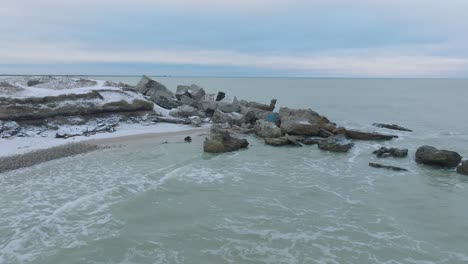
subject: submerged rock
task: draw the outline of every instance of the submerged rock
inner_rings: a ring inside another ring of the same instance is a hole
[[[323,150],[334,152],[348,152],[354,145],[354,143],[345,137],[341,135],[338,135],[331,137],[320,140],[318,144],[318,147]]]
[[[258,120],[256,121],[255,130],[256,134],[261,137],[268,138],[277,138],[282,136],[283,135],[282,130],[273,123],[268,121],[262,120]]]
[[[404,149],[392,148],[381,147],[381,148],[373,152],[376,156],[380,158],[393,157],[402,158],[407,156],[408,154],[408,149]]]
[[[211,153],[222,153],[235,151],[243,148],[247,148],[249,144],[246,139],[240,139],[232,137],[229,132],[216,131],[218,132],[212,134],[210,138],[206,138],[203,146],[204,152]]]
[[[461,165],[457,168],[457,173],[461,174],[468,175],[468,160],[464,160],[466,161],[463,161]]]
[[[417,163],[442,167],[451,168],[457,167],[461,163],[462,158],[457,152],[445,150],[440,150],[434,147],[430,146],[421,146],[416,152],[415,159]]]
[[[395,138],[399,138],[395,135],[384,134],[373,132],[366,132],[355,130],[350,129],[346,129],[346,137],[350,139],[359,140],[391,140]]]
[[[392,166],[384,165],[376,163],[369,163],[369,166],[376,168],[380,168],[387,169],[395,171],[408,171],[408,170],[403,168]]]
[[[384,128],[392,130],[404,131],[409,132],[413,132],[413,131],[407,128],[394,124],[375,123],[374,123],[373,126],[380,127],[380,128]]]
[[[279,113],[281,124],[281,128],[284,133],[292,135],[314,136],[318,136],[321,128],[322,128],[331,123],[327,118],[322,116],[315,112],[310,109],[292,109],[285,107],[281,107]]]

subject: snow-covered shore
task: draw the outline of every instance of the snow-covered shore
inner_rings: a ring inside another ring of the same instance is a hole
[[[23,154],[37,150],[45,149],[59,146],[71,143],[78,143],[92,140],[111,139],[109,138],[117,139],[121,137],[134,136],[148,134],[159,134],[168,133],[189,132],[193,130],[201,130],[192,126],[166,123],[156,123],[158,124],[143,126],[140,124],[120,124],[115,132],[111,133],[101,133],[89,136],[81,136],[64,139],[51,136],[43,137],[18,137],[7,139],[0,139],[0,157],[4,157],[9,156]],[[208,126],[202,127],[208,130]]]

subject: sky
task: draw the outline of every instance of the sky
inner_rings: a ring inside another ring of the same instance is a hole
[[[298,77],[327,77],[468,78],[468,0],[329,0],[325,1],[307,0],[65,0],[1,0],[0,11],[0,74],[86,74],[123,75],[235,76]]]

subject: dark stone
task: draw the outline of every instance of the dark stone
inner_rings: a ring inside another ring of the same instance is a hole
[[[225,93],[220,91],[217,95],[215,101],[219,101],[218,102],[224,99],[226,95]]]
[[[280,146],[291,145],[292,143],[285,137],[281,137],[279,138],[265,138],[264,140],[265,144],[273,146]]]
[[[408,154],[408,149],[404,149],[392,148],[381,147],[381,148],[373,152],[377,157],[382,158],[391,157],[402,158],[407,156]]]
[[[342,135],[338,135],[332,137],[326,138],[319,141],[318,146],[320,149],[333,152],[348,152],[354,145],[354,143],[343,136]]]
[[[37,85],[43,83],[42,81],[41,83],[41,81],[37,79],[32,79],[34,80],[30,80],[27,82],[27,86],[29,86],[29,87]]]
[[[457,172],[460,174],[468,175],[468,160],[464,160],[466,161],[463,161],[461,165],[457,168]]]
[[[423,164],[436,166],[449,168],[453,168],[458,166],[461,162],[462,158],[457,152],[445,150],[440,150],[434,147],[430,146],[423,146],[417,149],[415,157],[416,162]]]
[[[380,168],[387,169],[395,171],[408,171],[408,170],[403,168],[392,166],[384,165],[376,163],[369,163],[369,166],[376,168]]]
[[[395,138],[398,138],[398,136],[394,135],[375,133],[377,132],[366,132],[355,130],[350,129],[346,129],[346,137],[350,139],[359,140],[391,140]]]
[[[384,128],[392,130],[404,131],[409,132],[413,132],[413,131],[407,128],[394,124],[375,123],[374,123],[373,126],[380,127],[380,128]]]
[[[327,118],[322,116],[310,109],[291,109],[286,107],[282,107],[279,111],[279,115],[281,120],[281,128],[285,134],[307,136],[319,136],[320,129],[326,127],[330,122]]]
[[[209,138],[205,139],[204,146],[204,152],[211,153],[222,153],[235,151],[244,148],[248,148],[249,142],[245,139],[240,139],[232,137],[229,132],[223,131],[225,132],[219,131],[213,134]]]
[[[187,142],[191,142],[192,140],[193,139],[189,136],[188,136],[184,138],[184,141]]]

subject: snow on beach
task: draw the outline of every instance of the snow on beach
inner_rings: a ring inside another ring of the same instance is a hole
[[[88,120],[79,116],[74,116],[67,117],[67,124],[49,121],[48,125],[36,126],[30,126],[25,130],[21,131],[20,135],[0,139],[0,157],[22,154],[37,150],[50,148],[67,144],[87,141],[122,137],[134,135],[172,133],[193,130],[194,126],[157,122],[147,116],[155,115],[163,117],[169,117],[169,110],[154,104],[154,112],[140,116],[123,118],[120,114],[111,114],[105,117],[94,117]],[[131,104],[138,100],[147,101],[144,95],[129,89],[128,85],[121,83],[116,83],[103,80],[97,80],[63,77],[13,77],[0,80],[0,97],[15,99],[26,100],[33,98],[41,98],[74,94],[79,95],[89,94],[97,91],[100,98],[90,98],[78,99],[74,98],[61,100],[54,104],[53,108],[67,107],[71,109],[92,104],[99,107],[105,104],[124,101]],[[111,128],[103,133],[91,133],[79,136],[72,136],[65,138],[56,138],[56,134],[69,135],[82,134],[86,131],[90,131],[101,128]],[[40,109],[47,107],[41,103],[34,107]],[[10,122],[14,127],[18,125],[14,122]],[[4,123],[10,121],[0,121]]]

